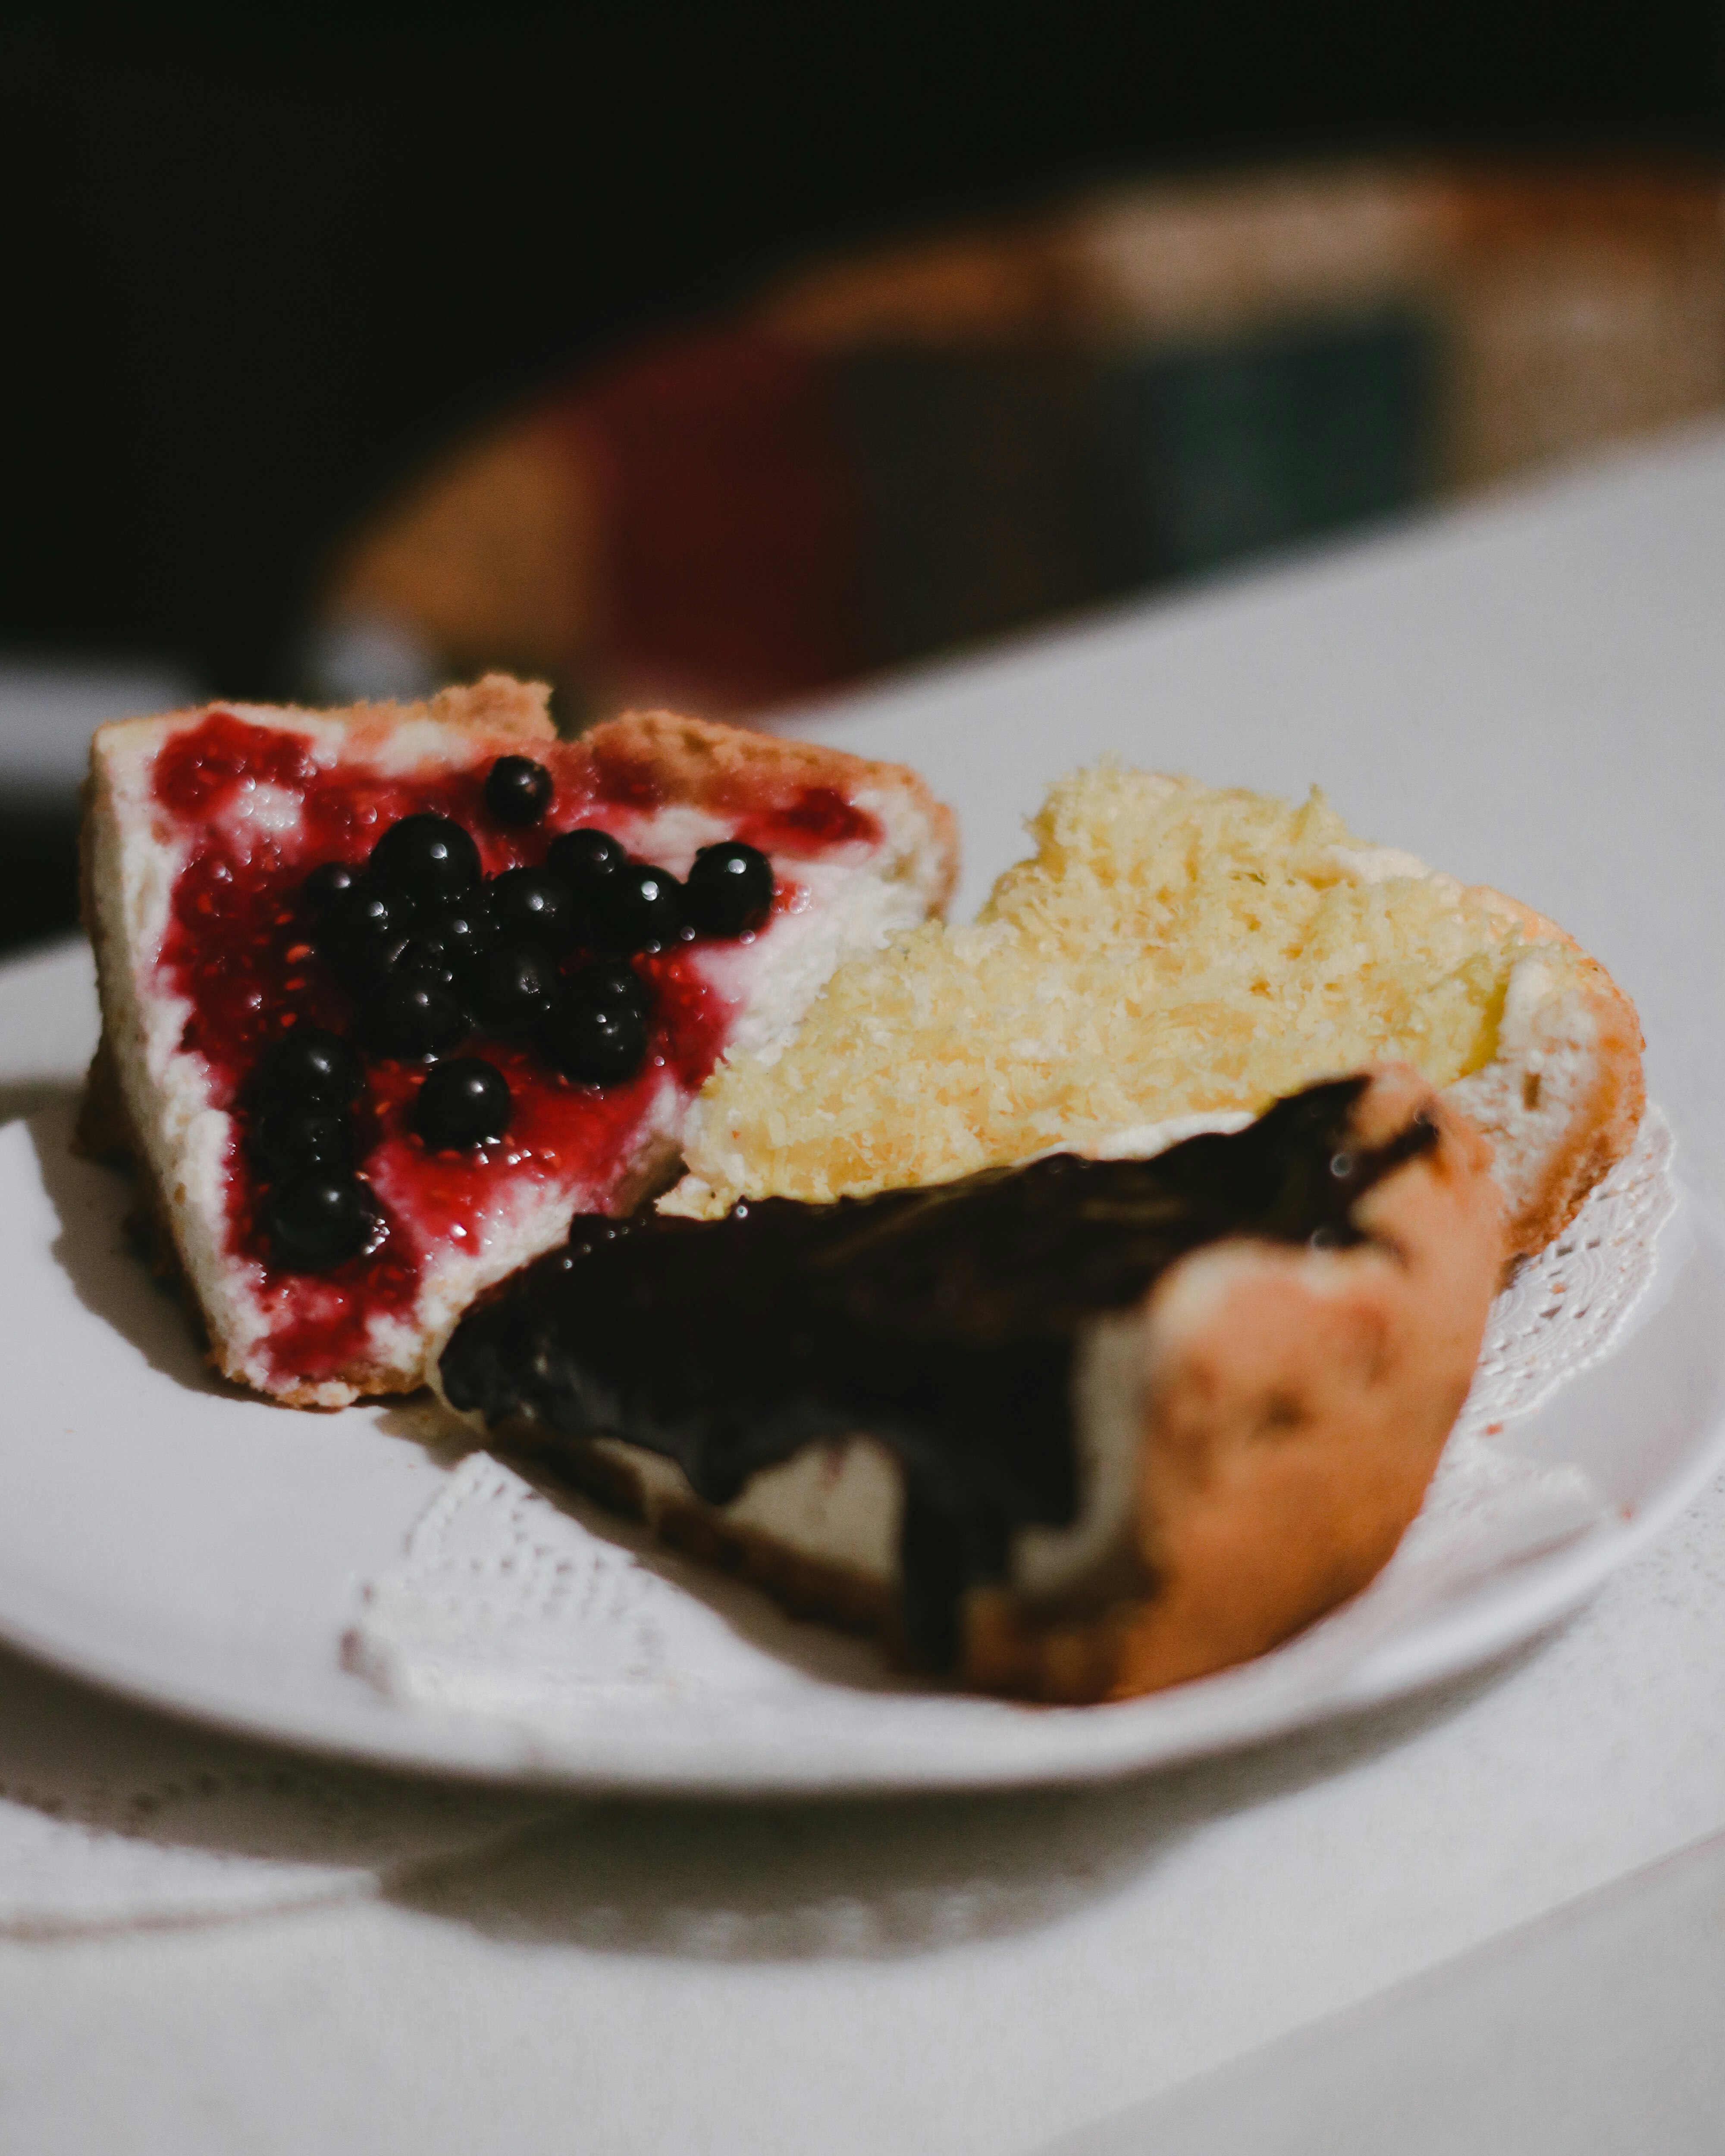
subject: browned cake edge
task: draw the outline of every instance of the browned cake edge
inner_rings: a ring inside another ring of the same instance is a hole
[[[1361,1142],[1381,1144],[1422,1110],[1439,1126],[1439,1145],[1388,1178],[1358,1209],[1368,1242],[1333,1255],[1244,1241],[1210,1246],[1169,1270],[1146,1304],[1142,1455],[1135,1545],[1122,1554],[1137,1580],[1109,1606],[1081,1614],[1034,1609],[996,1589],[972,1596],[965,1675],[981,1687],[1071,1703],[1145,1693],[1246,1661],[1286,1640],[1368,1585],[1389,1560],[1419,1507],[1471,1383],[1502,1259],[1503,1213],[1485,1142],[1409,1069],[1383,1070],[1355,1113]]]
[[[1592,1068],[1565,1123],[1541,1151],[1530,1186],[1511,1212],[1507,1231],[1507,1267],[1543,1250],[1573,1221],[1590,1192],[1630,1149],[1645,1108],[1643,1035],[1635,1005],[1604,967],[1556,922],[1518,901],[1491,891],[1491,901],[1511,910],[1525,941],[1557,944],[1580,964],[1582,978],[1576,988],[1593,1020]],[[1507,1128],[1496,1127],[1490,1112],[1455,1101],[1494,1147],[1507,1142]],[[1510,1070],[1505,1073],[1517,1086],[1538,1086],[1538,1074]]]

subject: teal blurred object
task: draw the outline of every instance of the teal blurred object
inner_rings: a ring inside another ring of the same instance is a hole
[[[1211,571],[1232,562],[1408,510],[1434,491],[1437,470],[1439,378],[1434,327],[1413,312],[1391,312],[1184,345],[1131,357],[1112,367],[1104,391],[1108,450],[1104,466],[1114,490],[1114,572],[1125,588]]]
[[[1161,180],[1050,205],[1042,214],[814,266],[717,324],[625,355],[454,449],[352,539],[324,588],[325,617],[386,617],[455,670],[503,663],[544,670],[584,713],[655,701],[746,717],[904,665],[1373,525],[1725,409],[1725,177],[1717,166],[1393,161]]]

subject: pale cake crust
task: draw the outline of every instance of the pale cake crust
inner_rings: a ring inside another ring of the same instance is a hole
[[[929,911],[942,915],[956,888],[959,862],[957,824],[951,808],[936,798],[919,774],[908,766],[870,760],[815,744],[656,710],[629,712],[594,728],[582,738],[608,760],[647,765],[668,799],[722,811],[740,798],[764,770],[803,786],[834,786],[861,803],[914,814],[928,824]]]
[[[1070,1589],[1043,1602],[1006,1586],[971,1591],[957,1681],[969,1688],[1054,1702],[1083,1703],[1147,1692],[1245,1661],[1288,1637],[1368,1584],[1386,1563],[1419,1507],[1471,1381],[1504,1255],[1504,1210],[1485,1142],[1426,1082],[1404,1066],[1382,1069],[1354,1112],[1361,1142],[1382,1145],[1423,1112],[1439,1130],[1437,1145],[1393,1173],[1360,1206],[1365,1242],[1333,1253],[1238,1239],[1208,1246],[1169,1268],[1140,1307],[1135,1496],[1104,1558]],[[649,1522],[662,1539],[758,1584],[791,1611],[901,1643],[893,1584],[866,1568],[814,1556],[697,1498],[665,1463],[614,1442],[554,1441],[531,1434],[524,1459],[542,1455],[593,1496]]]
[[[139,817],[129,778],[170,734],[220,709],[268,723],[341,730],[343,752],[387,759],[454,737],[463,755],[518,753],[557,739],[544,687],[496,675],[412,706],[363,704],[330,713],[223,704],[120,722],[100,730],[93,743],[82,838],[84,916],[95,952],[103,1026],[78,1133],[85,1150],[111,1160],[130,1160],[141,1184],[140,1215],[158,1269],[178,1279],[207,1335],[210,1362],[228,1378],[295,1406],[336,1408],[362,1394],[406,1392],[420,1386],[459,1307],[439,1311],[436,1324],[315,1382],[265,1381],[225,1246],[225,1218],[188,1169],[188,1141],[159,1077],[160,1043],[151,1058],[151,976],[165,903],[167,850],[146,864],[143,881],[160,887],[140,899],[138,865],[122,859]],[[763,778],[830,788],[877,814],[901,860],[901,904],[919,917],[950,893],[957,870],[952,815],[907,768],[665,712],[624,714],[583,737],[607,775],[647,787],[654,807],[724,814]],[[648,1131],[629,1184],[636,1199],[649,1195],[677,1153],[676,1132]],[[510,1259],[510,1269],[556,1244],[566,1232],[573,1200],[543,1206]],[[486,1281],[455,1294],[459,1306]],[[185,1088],[184,1056],[175,1081]]]
[[[1600,963],[1555,922],[1517,901],[1493,892],[1492,899],[1514,916],[1524,942],[1558,946],[1570,962],[1560,978],[1528,978],[1523,996],[1513,974],[1496,1058],[1481,1070],[1448,1088],[1447,1097],[1489,1141],[1508,1212],[1506,1260],[1511,1265],[1543,1249],[1572,1221],[1590,1190],[1628,1152],[1645,1108],[1642,1033],[1635,1004]]]

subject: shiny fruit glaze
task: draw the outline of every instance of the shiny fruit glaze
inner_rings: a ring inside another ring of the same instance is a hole
[[[475,1032],[458,1051],[491,1061],[507,1081],[514,1104],[506,1138],[468,1153],[430,1153],[409,1124],[425,1066],[367,1057],[365,1085],[355,1107],[360,1161],[382,1224],[371,1250],[321,1273],[293,1272],[272,1263],[259,1216],[261,1187],[251,1161],[250,1078],[264,1054],[295,1025],[319,1025],[353,1038],[357,998],[312,949],[301,889],[310,872],[326,862],[362,865],[382,832],[406,816],[431,810],[459,821],[477,842],[485,874],[542,864],[551,839],[575,826],[603,825],[640,858],[651,858],[650,820],[668,798],[651,764],[570,744],[533,744],[555,778],[555,802],[541,823],[507,825],[486,809],[484,785],[497,744],[477,743],[470,765],[400,776],[353,753],[329,763],[313,739],[218,711],[171,737],[156,757],[152,791],[171,839],[183,849],[158,961],[161,987],[191,1005],[180,1045],[203,1059],[213,1104],[233,1114],[226,1166],[229,1255],[253,1269],[267,1323],[266,1358],[282,1385],[342,1376],[372,1360],[373,1323],[393,1317],[411,1326],[429,1259],[449,1245],[476,1250],[529,1187],[559,1187],[581,1211],[614,1211],[627,1189],[648,1127],[670,1086],[680,1106],[700,1088],[723,1050],[736,1011],[706,976],[704,938],[634,962],[654,1002],[648,1059],[634,1078],[604,1087],[571,1084],[536,1052]],[[780,783],[731,788],[701,805],[774,860],[776,915],[798,903],[794,864],[880,839],[876,821],[833,788]]]

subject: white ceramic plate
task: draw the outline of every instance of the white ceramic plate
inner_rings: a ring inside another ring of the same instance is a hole
[[[864,1684],[820,1743],[787,1742],[787,1716],[675,1697],[588,1717],[564,1741],[548,1743],[502,1718],[400,1706],[343,1667],[341,1648],[367,1582],[389,1570],[449,1471],[430,1409],[394,1405],[323,1416],[286,1411],[225,1392],[205,1373],[182,1315],[124,1245],[125,1179],[69,1156],[69,1107],[63,1102],[0,1130],[0,1217],[6,1220],[0,1306],[8,1405],[0,1439],[0,1636],[51,1663],[126,1694],[216,1724],[378,1762],[583,1788],[774,1792],[1021,1784],[1115,1774],[1245,1742],[1404,1692],[1507,1650],[1569,1611],[1677,1512],[1718,1461],[1725,1402],[1725,1244],[1700,1209],[1686,1199],[1661,1235],[1656,1276],[1614,1351],[1514,1429],[1517,1450],[1584,1467],[1621,1519],[1414,1618],[1315,1688],[1266,1686],[1259,1666],[1119,1707],[1052,1712]],[[830,1681],[844,1681],[855,1646],[768,1614],[745,1590],[701,1588],[709,1611]]]

